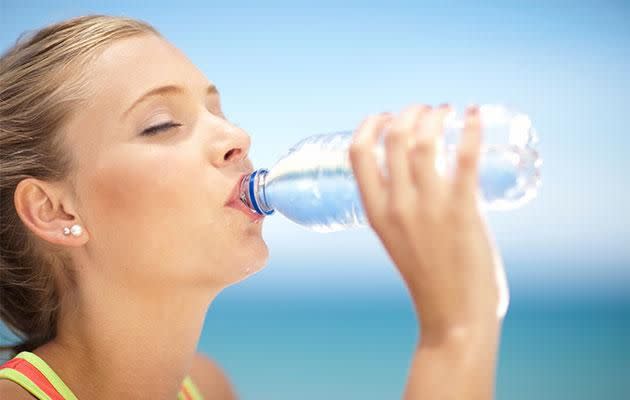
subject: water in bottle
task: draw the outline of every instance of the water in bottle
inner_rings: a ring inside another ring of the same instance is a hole
[[[260,169],[245,177],[241,183],[241,200],[256,213],[269,215],[277,211],[299,225],[318,232],[329,232],[367,225],[358,187],[353,175],[348,153],[353,131],[311,136],[297,143],[269,169]],[[479,108],[483,137],[483,142],[479,170],[479,199],[486,208],[492,210],[507,210],[517,208],[534,198],[540,183],[540,169],[542,162],[535,148],[538,138],[527,115],[511,111],[502,106],[484,105]],[[456,147],[463,129],[464,119],[454,112],[445,119],[444,136],[434,167],[442,174],[451,174],[455,167]],[[374,151],[383,176],[388,179],[382,136]]]

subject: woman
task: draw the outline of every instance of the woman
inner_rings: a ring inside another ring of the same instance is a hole
[[[0,169],[1,173],[0,318],[24,340],[10,350],[21,353],[0,371],[0,398],[160,399],[189,398],[235,399],[227,379],[213,362],[195,351],[206,311],[219,291],[261,269],[269,254],[261,235],[261,220],[228,205],[241,176],[253,170],[248,157],[250,137],[228,121],[222,113],[218,90],[186,57],[144,22],[107,16],[87,16],[54,24],[17,43],[2,58],[0,69]],[[413,106],[396,115],[371,116],[356,130],[350,156],[369,220],[408,287],[423,331],[412,361],[405,398],[487,399],[492,397],[500,326],[507,307],[507,291],[502,267],[476,203],[480,130],[477,109],[469,108],[455,176],[451,179],[440,177],[434,170],[435,146],[448,107]],[[371,148],[385,129],[390,179],[380,177]]]

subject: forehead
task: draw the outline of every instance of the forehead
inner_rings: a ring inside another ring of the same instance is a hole
[[[200,70],[178,49],[164,39],[152,34],[146,34],[117,41],[110,45],[97,57],[92,62],[87,73],[89,84],[97,93],[97,97],[112,106],[116,105],[122,107],[129,104],[147,91],[161,85],[177,83],[194,88],[207,86],[208,81]]]

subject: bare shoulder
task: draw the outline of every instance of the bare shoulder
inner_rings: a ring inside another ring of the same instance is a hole
[[[204,398],[222,400],[236,400],[237,398],[228,378],[217,363],[204,354],[200,353],[196,353],[193,363],[190,375],[195,384],[199,389]]]
[[[32,400],[35,398],[23,388],[17,384],[11,381],[7,380],[0,380],[0,399],[23,400]]]

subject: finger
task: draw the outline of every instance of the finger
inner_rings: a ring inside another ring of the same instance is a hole
[[[445,117],[451,109],[448,105],[442,105],[423,119],[420,125],[415,144],[412,149],[410,155],[414,180],[419,189],[425,193],[433,193],[438,182],[438,178],[436,166],[436,156],[440,142],[442,138]]]
[[[387,163],[389,175],[390,194],[394,200],[402,202],[412,197],[415,193],[415,187],[412,177],[411,168],[409,158],[409,152],[417,134],[421,118],[430,111],[430,107],[426,106],[414,106],[403,111],[399,117],[393,121],[385,137],[385,143],[387,154]]]
[[[475,198],[478,190],[478,178],[479,162],[481,147],[481,124],[478,107],[471,107],[467,110],[465,123],[462,135],[458,146],[457,157],[457,164],[453,182],[453,189],[456,195],[465,198]]]
[[[366,213],[368,217],[381,214],[386,192],[380,171],[377,162],[374,150],[379,137],[388,121],[392,118],[388,113],[379,115],[368,117],[357,130],[354,134],[352,140],[349,150],[349,155],[353,173],[358,184],[363,205]]]

